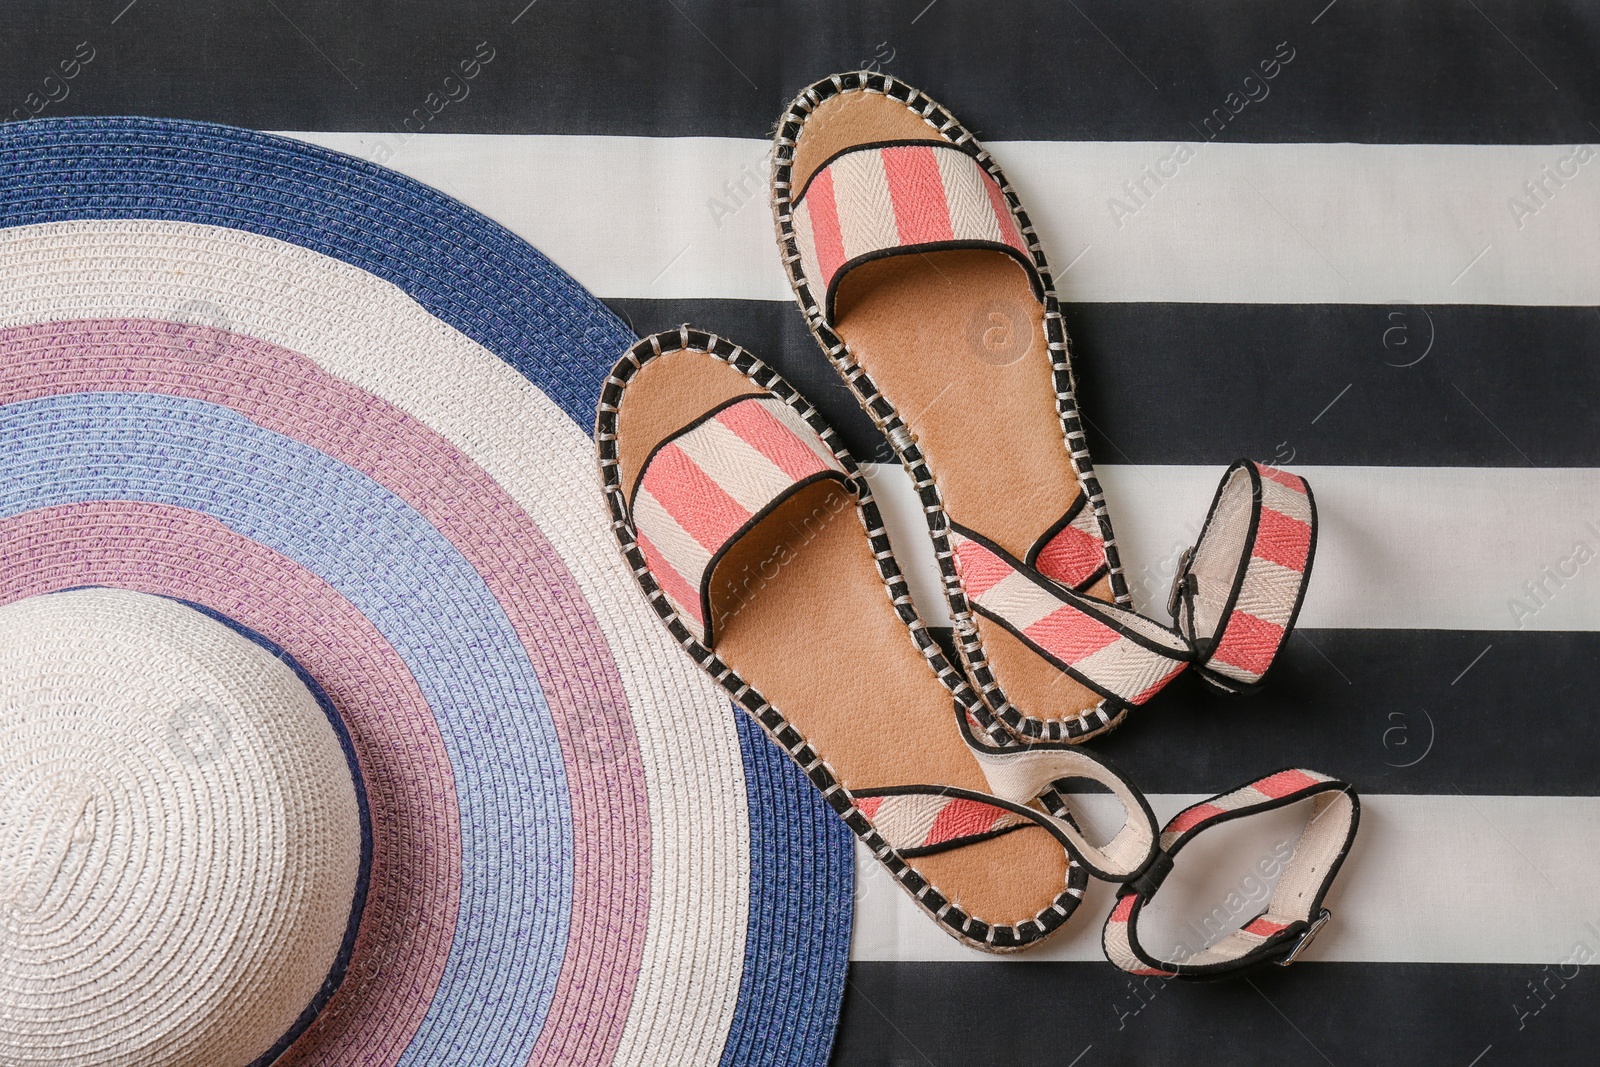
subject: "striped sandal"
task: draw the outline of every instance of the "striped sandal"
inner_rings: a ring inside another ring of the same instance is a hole
[[[1089,875],[1121,882],[1145,869],[1156,853],[1156,822],[1142,795],[1117,770],[1071,745],[987,741],[995,726],[991,712],[950,665],[917,616],[865,480],[819,415],[778,375],[730,341],[686,328],[643,339],[623,356],[602,388],[596,435],[604,493],[621,550],[659,617],[696,662],[778,741],[895,880],[952,936],[981,949],[1003,953],[1035,943],[1059,928],[1077,906]],[[1122,827],[1103,846],[1088,841],[1057,796],[1066,780],[1087,780],[1115,795],[1125,808]],[[1058,813],[1044,811],[1037,799],[1048,791]]]
[[[883,74],[858,72],[825,79],[804,90],[777,125],[772,191],[780,251],[796,297],[817,340],[891,443],[921,495],[965,671],[1005,729],[1020,738],[1078,742],[1106,731],[1191,665],[1216,687],[1235,693],[1258,684],[1294,625],[1313,555],[1315,509],[1304,480],[1244,460],[1229,468],[1200,544],[1190,551],[1174,589],[1175,630],[1132,612],[1107,511],[1080,425],[1065,331],[1044,255],[1014,191],[971,133],[928,96]]]

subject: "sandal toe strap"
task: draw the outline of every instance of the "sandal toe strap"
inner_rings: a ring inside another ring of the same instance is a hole
[[[819,432],[783,400],[766,393],[752,393],[723,402],[658,444],[646,460],[627,509],[647,568],[682,623],[698,641],[710,648],[715,638],[711,602],[711,581],[717,565],[731,548],[782,503],[804,487],[828,478],[852,488],[851,475]]]
[[[810,177],[791,207],[796,250],[814,302],[806,310],[831,325],[838,284],[849,271],[864,263],[893,256],[949,249],[988,248],[1009,255],[1024,268],[1036,295],[1042,297],[1045,288],[1011,206],[999,183],[976,155],[956,145],[932,140],[861,143],[837,154]]]
[[[1008,831],[1038,822],[1038,813],[984,793],[950,786],[915,785],[851,791],[855,808],[871,822],[887,846],[906,858],[928,855],[995,837]]]

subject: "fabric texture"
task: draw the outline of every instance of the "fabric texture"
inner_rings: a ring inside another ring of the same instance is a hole
[[[1258,684],[1286,639],[1302,598],[1315,542],[1315,510],[1307,482],[1299,476],[1265,466],[1238,469],[1249,481],[1225,481],[1212,516],[1231,515],[1233,523],[1246,522],[1248,529],[1202,531],[1191,570],[1199,578],[1209,571],[1221,574],[1226,582],[1224,604],[1210,609],[1180,595],[1179,602],[1190,610],[1177,620],[1181,629],[1187,621],[1191,637],[1208,637],[1213,645],[1204,667],[1244,686]],[[1244,552],[1212,562],[1210,556],[1228,551],[1219,544],[1242,543]],[[1230,504],[1226,497],[1248,491],[1249,503]],[[1206,591],[1203,578],[1195,590],[1196,598]],[[1215,620],[1210,635],[1204,629],[1207,619]],[[1225,608],[1226,618],[1217,617]]]
[[[1167,603],[1176,630],[1134,611],[1082,596],[1017,560],[984,537],[951,523],[949,537],[955,573],[974,612],[999,624],[1056,667],[1120,706],[1137,706],[1151,699],[1191,664],[1214,687],[1232,693],[1258,686],[1291,632],[1306,591],[1316,543],[1316,510],[1308,483],[1299,476],[1241,459],[1226,472],[1196,544],[1182,555]]]
[[[1188,646],[1178,635],[1136,613],[1084,597],[1072,596],[983,540],[952,529],[951,540],[956,566],[968,599],[976,611],[1000,623],[1061,668],[1105,696],[1133,705],[1145,703],[1185,669],[1190,656]]]
[[[1003,808],[972,799],[924,793],[873,796],[858,794],[857,808],[872,821],[886,842],[902,854],[943,846],[950,847],[968,839],[991,836],[1005,829],[1023,825],[1027,822],[1024,818]]]
[[[1268,962],[1291,965],[1332,915],[1322,904],[1355,839],[1360,821],[1360,800],[1350,785],[1315,771],[1292,768],[1278,771],[1182,810],[1162,830],[1156,862],[1136,879],[1124,886],[1102,932],[1105,955],[1117,966],[1137,976],[1211,978],[1242,972]],[[1172,870],[1176,856],[1202,832],[1223,823],[1263,813],[1302,801],[1309,802],[1307,820],[1290,849],[1264,909],[1198,949],[1171,960],[1156,957],[1140,944],[1136,931],[1141,909],[1152,899]]]
[[[1027,561],[1043,576],[1075,590],[1082,590],[1106,572],[1105,553],[1101,529],[1093,508],[1085,501],[1056,532],[1050,532],[1028,553],[1032,558]]]

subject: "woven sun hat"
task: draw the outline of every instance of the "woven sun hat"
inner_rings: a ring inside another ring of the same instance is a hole
[[[300,1002],[294,1024],[223,1056],[151,1058],[130,1028],[103,1050],[18,1036],[19,1008],[62,993],[72,979],[20,966],[0,932],[0,1062],[23,1064],[441,1064],[820,1064],[826,1061],[845,982],[853,872],[850,840],[798,770],[681,655],[632,585],[596,498],[589,428],[604,373],[634,338],[607,309],[522,240],[449,198],[381,168],[285,138],[205,124],[133,118],[22,122],[0,129],[0,599],[25,647],[48,647],[46,620],[87,587],[187,611],[246,664],[267,648],[331,714],[318,722],[280,669],[303,729],[273,735],[279,750],[305,762],[345,730],[354,760],[316,788],[364,793],[370,824],[370,877],[338,989]],[[284,934],[300,977],[274,973],[284,1002],[339,976],[330,918],[317,936]],[[43,847],[21,804],[9,749],[0,754],[0,856]],[[185,977],[210,957],[120,983],[154,1018],[186,1007]],[[306,844],[329,872],[354,870],[346,803],[342,822]],[[79,922],[78,898],[60,894],[29,912],[34,922]],[[129,860],[83,866],[83,893],[107,892]],[[59,780],[92,791],[111,773],[68,758]],[[343,881],[323,887],[348,924],[359,889]],[[259,877],[284,878],[292,857],[273,850]],[[118,728],[164,723],[154,703]],[[170,817],[159,791],[130,810]],[[143,951],[183,957],[186,947],[151,942]],[[216,779],[213,796],[234,802],[232,779]],[[251,718],[220,701],[230,725]]]
[[[136,1053],[142,1063],[247,1063],[272,1059],[304,1031],[343,978],[359,926],[370,872],[371,836],[359,766],[343,723],[318,686],[272,643],[190,604],[123,589],[81,589],[29,597],[0,607],[0,776],[6,795],[0,833],[0,895],[8,996],[0,1042],[0,1062],[105,1063]]]

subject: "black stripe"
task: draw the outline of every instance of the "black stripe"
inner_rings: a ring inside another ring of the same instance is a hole
[[[1146,792],[1211,794],[1239,785],[1276,766],[1308,767],[1348,780],[1362,793],[1600,796],[1600,728],[1593,716],[1593,694],[1600,689],[1600,632],[1381,630],[1295,630],[1257,695],[1231,696],[1215,692],[1191,675],[1179,678],[1091,748],[1110,759]],[[947,646],[951,631],[931,630]]]
[[[1439,306],[1321,304],[1091,303],[1064,306],[1091,450],[1098,463],[1226,464],[1244,455],[1269,463],[1452,466],[1600,466],[1600,308],[1443,305]],[[686,322],[723,332],[780,370],[833,422],[850,450],[862,461],[892,461],[891,453],[811,338],[796,306],[780,301],[618,299],[607,302],[642,332]]]
[[[1600,9],[1567,3],[1531,5],[1503,1],[1403,0],[1375,5],[1304,0],[1273,6],[1246,0],[1060,3],[1038,0],[1006,6],[901,0],[892,3],[640,2],[636,0],[503,0],[403,6],[287,0],[256,4],[33,0],[8,7],[8,54],[18,59],[0,70],[0,113],[142,114],[205,119],[267,129],[397,130],[415,113],[420,128],[440,132],[766,136],[792,95],[818,77],[874,63],[934,95],[984,138],[1373,142],[1568,143],[1597,139],[1589,121],[1600,113],[1600,67],[1594,63]],[[73,80],[44,80],[86,40],[95,57]],[[444,83],[481,42],[494,56],[469,82]]]
[[[1105,963],[915,963],[853,962],[833,1064],[837,1067],[1005,1064],[1009,1067],[1217,1067],[1279,1067],[1283,1064],[1444,1065],[1488,1067],[1575,1062],[1572,1050],[1590,1046],[1600,1005],[1600,974],[1570,965],[1300,963],[1287,968],[1268,967],[1243,980],[1185,984],[1130,976]],[[1571,932],[1578,959],[1600,958],[1600,932],[1581,926]]]

